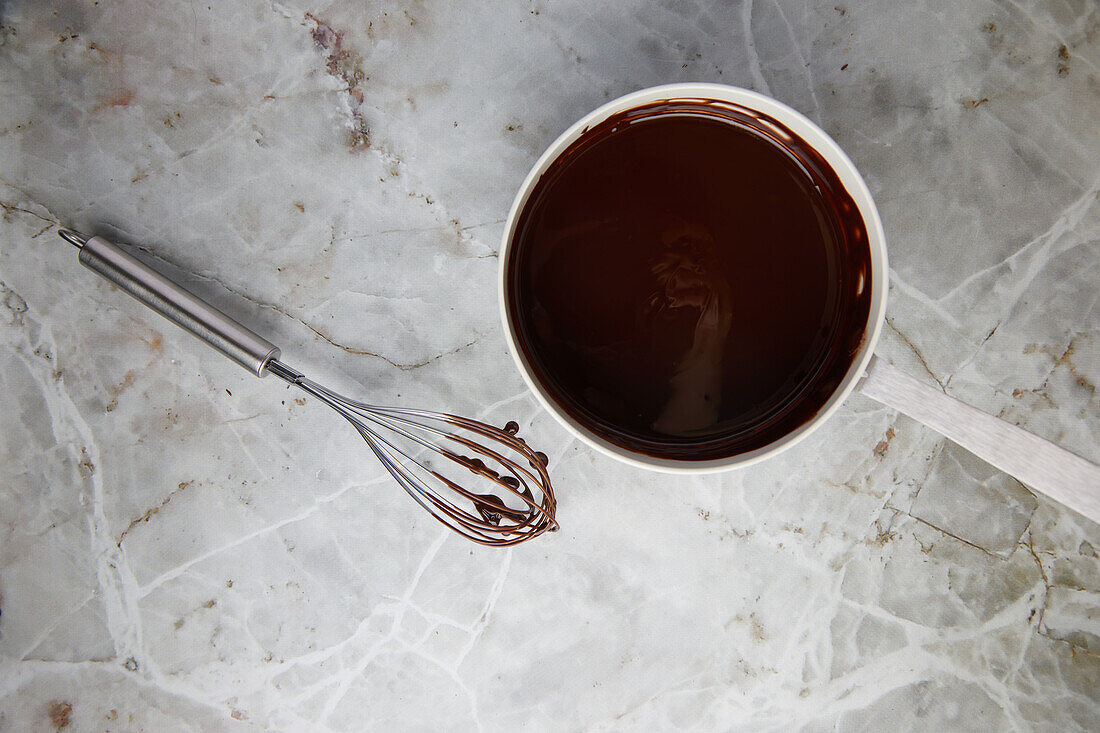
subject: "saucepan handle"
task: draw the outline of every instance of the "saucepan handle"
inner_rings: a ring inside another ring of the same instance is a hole
[[[1010,423],[962,402],[896,368],[878,357],[873,357],[859,388],[863,394],[917,420],[1033,489],[1076,511],[1093,521],[1100,523],[1100,466]]]

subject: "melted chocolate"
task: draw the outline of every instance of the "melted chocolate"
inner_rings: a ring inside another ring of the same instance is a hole
[[[620,112],[585,133],[553,162],[532,190],[520,214],[508,253],[506,300],[519,346],[536,378],[567,413],[597,435],[628,450],[669,459],[701,460],[725,457],[764,447],[810,420],[822,408],[845,375],[862,342],[871,300],[869,249],[866,228],[857,207],[828,163],[807,143],[777,121],[739,106],[708,100],[670,100]]]

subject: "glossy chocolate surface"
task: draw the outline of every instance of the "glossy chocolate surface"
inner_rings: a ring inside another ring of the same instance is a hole
[[[686,461],[722,458],[764,447],[816,416],[842,380],[862,342],[871,303],[870,258],[866,227],[852,198],[819,152],[775,120],[739,106],[707,100],[669,100],[617,113],[574,141],[541,176],[521,210],[508,254],[506,300],[518,344],[535,377],[566,412],[591,431],[618,446],[649,455]]]

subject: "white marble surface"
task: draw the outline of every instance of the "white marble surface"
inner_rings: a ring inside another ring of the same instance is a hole
[[[523,723],[533,730],[1098,730],[1100,721],[1100,527],[987,471],[922,427],[858,396],[810,440],[766,465],[716,477],[674,478],[619,466],[576,443],[534,404],[507,356],[494,302],[498,239],[513,192],[540,151],[573,120],[613,95],[678,79],[726,82],[768,93],[808,114],[838,139],[864,173],[882,210],[892,259],[889,323],[878,353],[957,396],[1100,461],[1100,288],[1100,12],[1093,2],[647,2],[180,2],[11,0],[0,5],[0,527],[0,730],[512,730]],[[158,265],[281,343],[289,362],[354,393],[520,424],[550,457],[563,531],[510,551],[481,550],[447,534],[389,483],[354,433],[323,407],[249,375],[83,270],[52,230],[57,220],[143,246]]]

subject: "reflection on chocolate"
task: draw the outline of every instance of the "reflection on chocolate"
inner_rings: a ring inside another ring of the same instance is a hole
[[[579,137],[541,176],[520,212],[508,255],[506,301],[522,354],[549,395],[575,420],[613,444],[653,456],[689,461],[731,456],[768,445],[814,417],[846,374],[861,344],[870,304],[870,253],[865,225],[855,204],[829,165],[810,145],[776,121],[736,105],[708,100],[670,100],[618,113]]]

